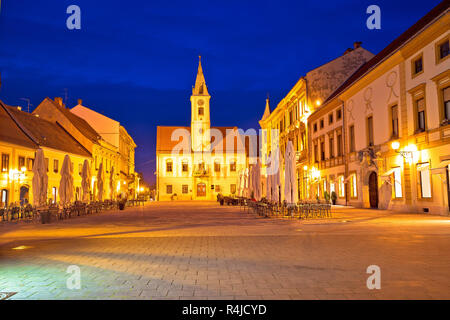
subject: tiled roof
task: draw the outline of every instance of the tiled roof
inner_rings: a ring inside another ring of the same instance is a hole
[[[371,59],[364,64],[358,69],[339,87],[328,97],[325,103],[337,96],[350,86],[379,63],[388,57],[402,46],[416,34],[436,18],[449,9],[449,0],[444,0],[418,21],[393,41],[386,47]]]
[[[42,146],[70,153],[88,157],[92,157],[90,153],[58,124],[42,119],[26,112],[21,111],[14,107],[4,105],[11,118],[17,125],[16,131],[20,131],[30,135],[30,140],[33,140]]]
[[[99,139],[99,134],[89,125],[87,121],[71,112],[70,111],[70,110],[66,108],[61,106],[57,103],[51,99],[47,97],[46,99],[54,105],[73,125],[89,139],[94,142],[98,141]]]
[[[6,107],[0,100],[0,141],[18,145],[29,148],[35,149],[38,147],[36,143],[34,143],[32,139],[19,129],[17,125],[11,117],[7,111]]]
[[[191,127],[175,126],[157,126],[157,141],[156,152],[171,152],[182,140],[181,138],[176,141],[171,141],[172,134],[175,130],[180,129],[184,129],[191,133]],[[212,130],[216,129],[221,131],[222,136],[222,140],[217,143],[212,142],[214,146],[218,144],[223,143],[223,150],[226,151],[226,140],[225,138],[228,130],[233,130],[238,128],[235,127],[211,127]],[[244,148],[244,141],[241,146],[235,146],[234,148],[239,150]]]

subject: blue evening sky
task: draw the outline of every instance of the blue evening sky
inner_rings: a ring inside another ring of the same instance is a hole
[[[0,25],[0,69],[2,80],[0,99],[11,105],[27,105],[19,98],[29,98],[35,107],[46,97],[64,96],[67,89],[69,107],[74,107],[78,98],[83,98],[83,104],[120,122],[133,137],[138,146],[136,153],[136,169],[143,173],[147,181],[154,182],[156,133],[156,125],[190,125],[190,96],[200,54],[211,99],[211,123],[215,126],[237,126],[244,129],[256,128],[264,110],[266,94],[270,93],[272,110],[298,79],[308,71],[340,55],[356,41],[363,41],[362,46],[374,53],[378,52],[440,2],[436,0],[411,0],[406,3],[398,0],[353,1],[266,1],[216,1],[173,1],[133,0],[124,1],[86,0],[1,0]],[[381,30],[367,30],[366,25],[366,8],[373,3],[381,7]],[[66,8],[73,3],[81,8],[81,30],[67,30],[66,25]]]

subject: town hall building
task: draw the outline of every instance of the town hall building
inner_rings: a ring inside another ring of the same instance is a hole
[[[200,59],[197,74],[191,97],[191,127],[173,126],[157,126],[156,167],[156,178],[157,200],[216,200],[218,193],[227,196],[236,195],[239,191],[239,175],[245,174],[245,169],[256,160],[257,154],[258,138],[257,134],[250,135],[235,127],[211,127],[210,118],[210,95],[207,88]]]

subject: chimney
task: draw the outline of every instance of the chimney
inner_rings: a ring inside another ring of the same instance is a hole
[[[344,55],[354,50],[351,48],[347,48],[343,54]]]
[[[362,43],[361,41],[356,41],[355,43],[354,41],[353,47],[354,45],[354,49],[356,49],[360,47]]]
[[[63,107],[63,101],[61,97],[55,97],[54,101],[60,106]]]
[[[78,105],[82,105],[82,99],[78,99]]]

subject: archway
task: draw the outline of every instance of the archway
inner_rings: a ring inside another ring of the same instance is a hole
[[[24,185],[20,187],[20,201],[21,205],[28,204],[29,202],[29,187],[26,185]]]
[[[378,179],[376,171],[372,171],[369,176],[369,182],[368,180],[369,190],[369,197],[370,207],[373,208],[378,208]]]

